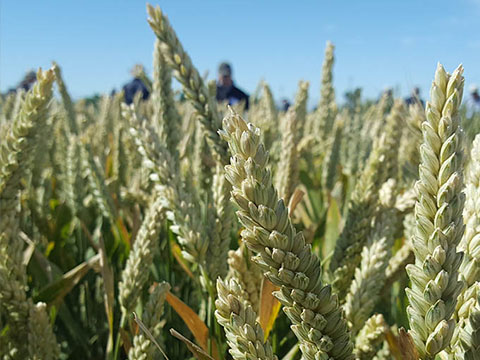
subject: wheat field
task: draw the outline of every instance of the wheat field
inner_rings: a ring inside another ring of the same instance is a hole
[[[185,359],[384,360],[480,359],[480,135],[480,116],[467,117],[462,100],[464,84],[463,66],[448,70],[433,64],[431,93],[425,107],[419,102],[410,105],[386,92],[379,102],[364,101],[357,91],[344,106],[337,104],[333,85],[334,45],[327,42],[321,76],[321,94],[317,109],[307,112],[309,82],[299,81],[294,104],[286,111],[279,111],[267,82],[262,82],[247,111],[243,102],[230,107],[215,100],[215,83],[203,80],[161,8],[147,6],[148,22],[156,38],[153,48],[153,77],[139,73],[152,94],[146,102],[137,95],[131,105],[124,104],[123,93],[102,96],[98,101],[72,100],[58,64],[47,70],[38,70],[34,89],[3,95],[0,100],[0,354],[2,359]],[[171,86],[173,77],[179,81],[185,98],[180,100]]]

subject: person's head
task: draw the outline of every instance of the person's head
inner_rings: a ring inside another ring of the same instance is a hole
[[[224,62],[219,65],[218,72],[218,81],[220,85],[229,87],[233,85],[232,74],[232,70],[231,65],[225,62]]]
[[[28,81],[33,82],[31,81],[36,81],[36,75],[35,71],[31,70],[27,72],[25,76],[25,80]]]
[[[470,93],[473,98],[478,99],[480,98],[480,95],[478,91],[478,87],[474,84],[470,86]]]
[[[419,97],[420,95],[420,88],[418,87],[414,87],[412,91],[412,93],[415,97]]]
[[[36,75],[35,71],[31,70],[25,74],[25,75],[22,81],[22,84],[31,84],[35,82],[36,80]]]
[[[131,75],[135,78],[140,78],[145,72],[144,66],[141,64],[135,64],[130,71]]]
[[[17,89],[21,88],[22,89],[26,91],[30,90],[35,82],[36,82],[36,75],[35,71],[31,70],[29,71],[28,71],[20,82],[17,86]]]

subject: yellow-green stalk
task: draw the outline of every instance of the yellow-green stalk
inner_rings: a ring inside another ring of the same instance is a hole
[[[27,278],[26,267],[23,263],[23,242],[19,236],[19,193],[22,188],[21,183],[29,168],[35,151],[42,151],[36,148],[39,136],[46,136],[43,131],[46,126],[48,106],[52,96],[52,86],[54,79],[54,70],[43,71],[39,70],[37,74],[37,81],[32,90],[28,92],[18,114],[0,146],[0,288],[0,309],[5,313],[9,328],[7,335],[11,342],[10,349],[15,354],[14,359],[35,358],[35,353],[44,354],[44,359],[54,359],[58,357],[58,349],[51,325],[45,312],[45,308],[42,304],[35,305],[31,299],[27,297]],[[37,325],[41,323],[40,328],[29,321],[37,321]],[[32,342],[25,341],[25,337],[30,337]]]
[[[460,66],[450,76],[439,63],[436,71],[430,94],[431,99],[426,106],[426,121],[422,124],[423,140],[420,150],[421,160],[419,170],[420,180],[416,182],[417,200],[415,207],[415,234],[412,239],[413,250],[415,255],[415,263],[407,266],[407,271],[412,287],[405,289],[410,303],[407,309],[411,328],[409,332],[420,356],[424,360],[433,360],[438,353],[448,346],[457,322],[452,317],[463,283],[459,279],[459,267],[462,261],[462,254],[456,251],[464,230],[462,215],[464,206],[462,152],[460,120],[458,112],[462,98],[464,79],[462,75],[464,67]]]
[[[233,277],[230,281],[224,282],[220,279],[217,280],[217,289],[218,297],[215,302],[216,308],[215,315],[219,324],[224,327],[228,344],[230,348],[229,352],[234,360],[254,359],[263,360],[278,360],[277,356],[274,355],[269,340],[265,341],[263,331],[259,323],[256,321],[257,315],[250,305],[242,300],[242,289],[236,280]]]
[[[227,141],[232,154],[231,165],[226,166],[227,179],[233,186],[232,197],[239,208],[237,215],[244,228],[241,234],[248,247],[258,255],[254,259],[271,282],[280,287],[280,291],[274,293],[281,303],[285,312],[293,324],[292,329],[300,341],[300,347],[305,359],[309,360],[325,358],[334,360],[353,359],[353,346],[347,324],[344,318],[336,297],[332,292],[331,287],[322,283],[320,261],[313,253],[310,245],[306,244],[302,233],[297,233],[288,214],[288,209],[282,199],[278,198],[277,192],[273,186],[270,172],[267,168],[268,154],[260,141],[261,135],[260,130],[250,123],[248,124],[237,114],[232,113],[223,120],[223,130],[219,133]]]
[[[161,319],[164,312],[164,305],[166,298],[166,296],[170,289],[170,284],[163,282],[158,284],[150,295],[142,314],[142,321],[151,334],[159,344],[163,344],[160,335],[162,327]],[[140,329],[139,333],[134,336],[133,343],[128,354],[129,360],[143,360],[152,359],[158,351],[150,339]]]
[[[334,46],[329,40],[326,45],[324,62],[322,68],[322,79],[320,99],[316,113],[317,123],[313,130],[315,135],[320,141],[324,141],[329,137],[334,125],[334,121],[336,116],[337,108],[335,100],[335,93],[333,85]]]

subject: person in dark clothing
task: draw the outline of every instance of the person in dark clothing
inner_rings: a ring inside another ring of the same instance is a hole
[[[149,95],[149,91],[148,90],[140,78],[135,78],[134,79],[125,85],[124,85],[123,89],[125,97],[125,101],[127,104],[131,104],[137,92],[141,92],[142,94],[142,99],[144,100],[148,99]]]
[[[235,86],[232,77],[232,69],[229,63],[221,63],[218,69],[218,77],[216,97],[217,101],[228,101],[228,105],[233,105],[241,101],[245,101],[245,109],[248,109],[249,105],[249,96],[244,92]]]
[[[472,84],[470,87],[470,97],[466,99],[465,103],[467,111],[467,113],[466,111],[467,118],[471,118],[476,114],[480,113],[480,96],[478,88],[476,85]]]
[[[411,96],[405,99],[406,104],[408,105],[412,105],[416,103],[420,103],[423,107],[424,105],[424,101],[421,99],[420,94],[420,90],[418,87],[414,87],[412,92]]]
[[[32,70],[27,73],[22,81],[17,88],[18,89],[22,89],[27,92],[28,91],[31,89],[36,81],[37,80],[35,71]]]
[[[33,70],[29,70],[26,74],[20,83],[14,88],[9,89],[7,93],[10,94],[10,93],[14,93],[20,90],[27,92],[32,88],[36,81],[36,74]]]
[[[281,105],[281,110],[285,112],[288,111],[288,110],[291,105],[288,99],[284,98],[283,100],[282,98]]]
[[[123,86],[124,95],[126,104],[131,104],[133,101],[135,96],[138,92],[142,92],[142,100],[147,100],[150,94],[149,90],[142,80],[138,75],[139,71],[144,71],[141,65],[136,65],[132,70],[132,75],[135,77],[131,81]],[[139,70],[139,66],[141,69]]]

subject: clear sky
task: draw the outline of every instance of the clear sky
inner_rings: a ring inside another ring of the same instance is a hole
[[[270,84],[277,100],[294,96],[298,80],[303,79],[311,82],[310,94],[311,104],[317,101],[325,42],[330,39],[335,45],[334,83],[338,100],[343,101],[342,93],[360,85],[366,97],[376,97],[387,86],[395,87],[398,95],[405,96],[413,86],[419,86],[426,98],[438,60],[451,72],[460,62],[464,64],[467,87],[473,83],[480,84],[480,0],[409,0],[293,1],[163,0],[157,2],[168,16],[179,37],[201,74],[208,70],[210,79],[215,77],[217,64],[225,59],[232,62],[236,84],[248,92],[253,92],[260,79],[264,79]],[[154,36],[146,21],[146,7],[144,1],[99,0],[43,1],[0,0],[0,92],[13,86],[21,79],[26,70],[40,66],[46,68],[54,59],[62,66],[66,83],[74,98],[111,91],[129,80],[129,69],[136,63],[143,63],[151,74]]]

